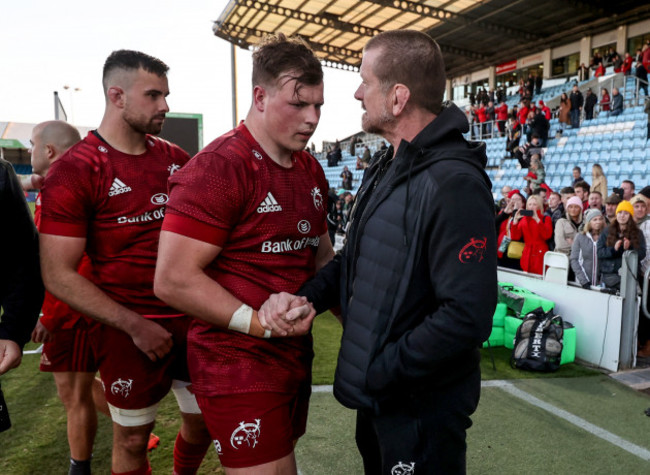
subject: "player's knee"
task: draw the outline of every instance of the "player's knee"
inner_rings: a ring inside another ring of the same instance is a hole
[[[148,427],[141,427],[137,428],[122,428],[114,440],[116,445],[120,448],[122,453],[127,453],[133,457],[137,457],[146,454],[150,431]]]

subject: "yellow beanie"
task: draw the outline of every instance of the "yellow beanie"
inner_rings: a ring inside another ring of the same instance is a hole
[[[616,213],[617,213],[621,211],[626,211],[631,215],[633,215],[634,211],[633,205],[628,201],[626,200],[622,200],[618,205],[616,209]]]

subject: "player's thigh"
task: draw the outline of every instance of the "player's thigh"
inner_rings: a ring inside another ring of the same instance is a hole
[[[95,378],[95,372],[52,372],[59,396],[66,407],[69,405],[74,406],[88,402],[92,403],[92,390]]]
[[[223,466],[234,469],[255,467],[284,459],[289,456],[289,460],[293,460],[293,452],[294,442],[304,431],[301,421],[307,417],[301,412],[307,408],[297,394],[269,393],[246,393],[212,397],[196,396],[205,421]]]

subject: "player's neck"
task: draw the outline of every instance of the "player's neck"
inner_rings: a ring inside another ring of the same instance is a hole
[[[130,155],[138,155],[143,154],[146,150],[146,134],[136,131],[123,121],[108,120],[105,116],[97,130],[102,139],[106,141],[111,147],[123,153]]]
[[[243,122],[253,137],[259,144],[267,155],[275,162],[284,167],[289,168],[293,166],[292,151],[279,146],[267,132],[261,123],[249,114]]]

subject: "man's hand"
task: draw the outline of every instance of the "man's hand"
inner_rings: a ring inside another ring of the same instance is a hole
[[[305,297],[296,296],[285,292],[277,294],[272,294],[266,302],[261,307],[258,312],[258,318],[262,326],[280,336],[298,336],[298,334],[305,334],[309,329],[316,313],[313,307]]]
[[[172,335],[164,328],[160,325],[142,317],[133,331],[132,329],[129,333],[135,345],[153,361],[163,358],[171,349],[173,345]]]
[[[49,342],[53,340],[53,336],[51,332],[42,324],[40,320],[36,324],[31,336],[32,341],[36,343],[44,343]]]
[[[21,364],[22,352],[18,344],[11,340],[0,340],[0,376],[11,369],[18,367]]]

